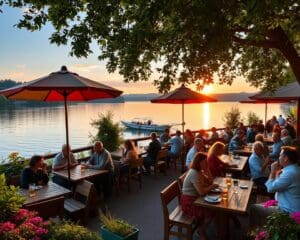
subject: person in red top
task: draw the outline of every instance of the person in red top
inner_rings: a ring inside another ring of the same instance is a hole
[[[235,164],[231,164],[233,165],[223,162],[220,158],[220,156],[224,153],[225,145],[224,143],[216,141],[212,146],[211,146],[208,152],[208,163],[209,169],[213,177],[222,176],[226,175],[225,174],[225,169],[228,167],[236,167],[236,165]]]

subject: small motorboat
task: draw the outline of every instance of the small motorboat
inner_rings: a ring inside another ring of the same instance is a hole
[[[140,130],[153,131],[157,131],[161,132],[165,130],[167,128],[169,128],[173,125],[163,124],[154,124],[151,119],[140,119],[136,118],[131,121],[121,121],[124,126],[128,128]]]

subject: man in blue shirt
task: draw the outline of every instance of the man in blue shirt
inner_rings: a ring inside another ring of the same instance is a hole
[[[108,174],[103,174],[99,177],[97,178],[93,181],[98,192],[100,191],[100,186],[102,186],[103,190],[104,200],[106,201],[110,195],[112,191],[113,186],[114,168],[114,167],[111,155],[109,151],[105,149],[102,142],[97,140],[94,144],[94,153],[88,161],[87,160],[86,167],[88,168],[100,170],[108,170]]]
[[[265,185],[266,185],[268,192],[275,193],[275,198],[278,202],[279,209],[289,213],[300,211],[300,168],[297,163],[298,161],[298,157],[297,152],[294,148],[286,146],[282,148],[279,158],[279,164],[276,160],[271,166],[271,172],[269,178]]]
[[[251,155],[249,159],[249,166],[251,174],[252,179],[255,183],[255,184],[264,188],[265,188],[265,185],[264,185],[268,178],[268,173],[267,168],[269,163],[268,158],[265,161],[263,156],[264,148],[263,144],[259,141],[256,141],[253,146],[253,151],[254,151]]]
[[[176,135],[168,141],[167,145],[170,145],[170,149],[168,153],[168,156],[171,158],[179,156],[180,153],[183,147],[183,141],[181,137],[181,131],[177,130],[176,133]]]
[[[204,148],[204,143],[202,139],[200,138],[196,138],[194,141],[194,146],[188,151],[186,159],[186,167],[190,167],[189,166],[194,158],[194,157],[198,152],[206,150]]]
[[[245,138],[244,140],[245,136],[245,132],[242,130],[238,130],[235,136],[230,140],[228,148],[228,151],[232,151],[237,150],[241,148],[245,145],[246,145]]]
[[[265,184],[269,193],[275,193],[275,198],[278,202],[278,207],[266,208],[261,204],[255,204],[251,206],[250,213],[250,219],[249,221],[252,226],[258,225],[261,226],[266,223],[266,218],[273,213],[279,211],[283,211],[289,213],[297,212],[300,211],[300,168],[297,163],[298,157],[296,149],[291,147],[286,146],[282,148],[280,155],[279,160],[271,164],[271,170],[268,181]]]
[[[281,148],[283,145],[283,143],[280,137],[281,137],[279,133],[275,132],[274,134],[273,132],[273,138],[274,144],[272,146],[272,150],[269,155],[271,161],[273,162],[278,160],[280,154]]]
[[[53,161],[52,165],[52,169],[53,171],[57,171],[61,170],[68,169],[68,157],[70,161],[70,168],[72,168],[78,165],[78,163],[74,156],[74,155],[71,151],[71,147],[64,144],[62,147],[62,151],[56,155]],[[68,182],[69,181],[55,174],[54,174],[52,178],[52,181],[58,184],[67,188],[70,187]]]

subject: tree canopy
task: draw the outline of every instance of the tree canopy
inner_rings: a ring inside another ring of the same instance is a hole
[[[189,83],[196,83],[200,86],[211,83],[216,79],[221,83],[231,84],[237,77],[242,76],[253,86],[265,89],[272,90],[294,79],[300,82],[300,8],[298,0],[211,0],[207,1],[185,0],[141,0],[137,1],[127,0],[106,0],[100,1],[86,0],[82,1],[72,0],[55,0],[51,1],[37,0],[0,0],[4,4],[14,7],[26,9],[17,26],[33,31],[41,29],[48,21],[52,24],[55,30],[50,37],[50,42],[60,45],[70,43],[71,47],[70,54],[79,57],[85,57],[92,53],[91,45],[94,40],[99,46],[99,60],[106,60],[106,67],[109,72],[118,71],[124,78],[125,82],[147,81],[153,72],[158,71],[159,77],[153,81],[161,92],[168,91],[177,80]]]

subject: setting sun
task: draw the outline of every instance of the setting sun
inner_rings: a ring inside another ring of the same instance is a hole
[[[208,94],[212,92],[213,90],[213,89],[212,85],[208,85],[204,87],[202,91],[204,94]]]

